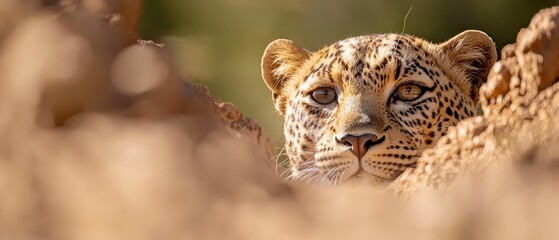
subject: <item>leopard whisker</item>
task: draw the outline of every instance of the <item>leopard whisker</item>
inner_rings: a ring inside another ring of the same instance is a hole
[[[338,176],[340,173],[339,169],[343,169],[344,166],[338,166],[327,170],[329,171],[325,172],[327,173],[321,175],[321,177],[317,183],[320,187],[331,187],[337,184],[337,180]]]
[[[288,176],[286,178],[288,181],[290,178],[291,172],[292,174],[292,169],[290,168],[285,168],[283,172],[279,175],[280,178],[284,178],[284,176]]]
[[[284,148],[282,148],[278,154],[275,159],[275,171],[277,176],[278,174],[278,168],[280,167],[278,163],[279,161],[279,157],[282,156],[283,152],[287,151],[286,150],[285,146]],[[283,156],[288,156],[285,152],[285,155]],[[283,173],[282,174],[283,176]]]
[[[320,176],[320,170],[313,161],[309,161],[309,163],[304,164],[306,165],[310,165],[306,167],[301,169],[296,172],[293,172],[292,176],[294,180],[306,180],[307,182],[308,183],[313,182],[315,178]]]

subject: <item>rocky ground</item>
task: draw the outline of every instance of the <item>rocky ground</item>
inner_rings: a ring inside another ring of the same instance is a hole
[[[232,103],[223,103],[210,95],[205,87],[188,83],[178,75],[161,45],[148,41],[136,41],[136,32],[141,6],[140,1],[66,0],[33,1],[8,0],[0,3],[0,132],[4,133],[0,141],[0,239],[345,239],[349,238],[402,239],[496,239],[554,239],[559,237],[555,229],[559,214],[559,193],[557,172],[559,133],[559,86],[557,82],[559,74],[559,7],[547,9],[536,15],[528,28],[521,30],[516,43],[505,48],[481,93],[484,115],[460,123],[433,149],[425,152],[416,168],[405,173],[385,191],[367,186],[343,186],[331,189],[321,189],[280,180],[270,163],[273,153],[269,141],[256,122],[243,116]]]

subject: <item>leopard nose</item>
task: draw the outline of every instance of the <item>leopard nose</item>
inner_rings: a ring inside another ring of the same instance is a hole
[[[346,145],[351,147],[352,152],[360,159],[363,157],[370,147],[379,144],[384,141],[384,137],[380,138],[374,134],[366,134],[357,136],[349,134],[347,134],[342,137],[336,140],[339,142]]]

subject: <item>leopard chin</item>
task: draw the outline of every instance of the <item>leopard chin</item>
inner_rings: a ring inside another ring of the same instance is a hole
[[[369,184],[373,183],[378,184],[387,184],[394,180],[396,178],[392,179],[389,179],[381,177],[365,171],[365,170],[360,169],[360,170],[343,181],[352,184]]]

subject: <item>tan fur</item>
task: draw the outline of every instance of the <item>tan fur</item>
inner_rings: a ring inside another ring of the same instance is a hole
[[[312,53],[291,41],[283,39],[272,42],[267,48],[262,59],[262,76],[272,92],[276,110],[285,117],[284,131],[286,139],[286,149],[290,159],[291,176],[296,179],[306,179],[323,184],[331,184],[343,181],[387,182],[393,180],[407,168],[414,167],[416,160],[425,149],[431,146],[446,133],[446,129],[462,119],[475,115],[478,96],[478,88],[485,81],[488,71],[497,58],[493,41],[485,33],[470,30],[464,32],[441,44],[434,44],[413,36],[393,34],[371,35],[345,39]],[[412,101],[404,101],[397,97],[397,88],[407,84],[419,86],[423,93]],[[336,93],[335,102],[321,105],[312,99],[313,90],[326,87]],[[347,136],[375,136],[368,140],[349,142]],[[360,145],[364,152],[355,151]]]

